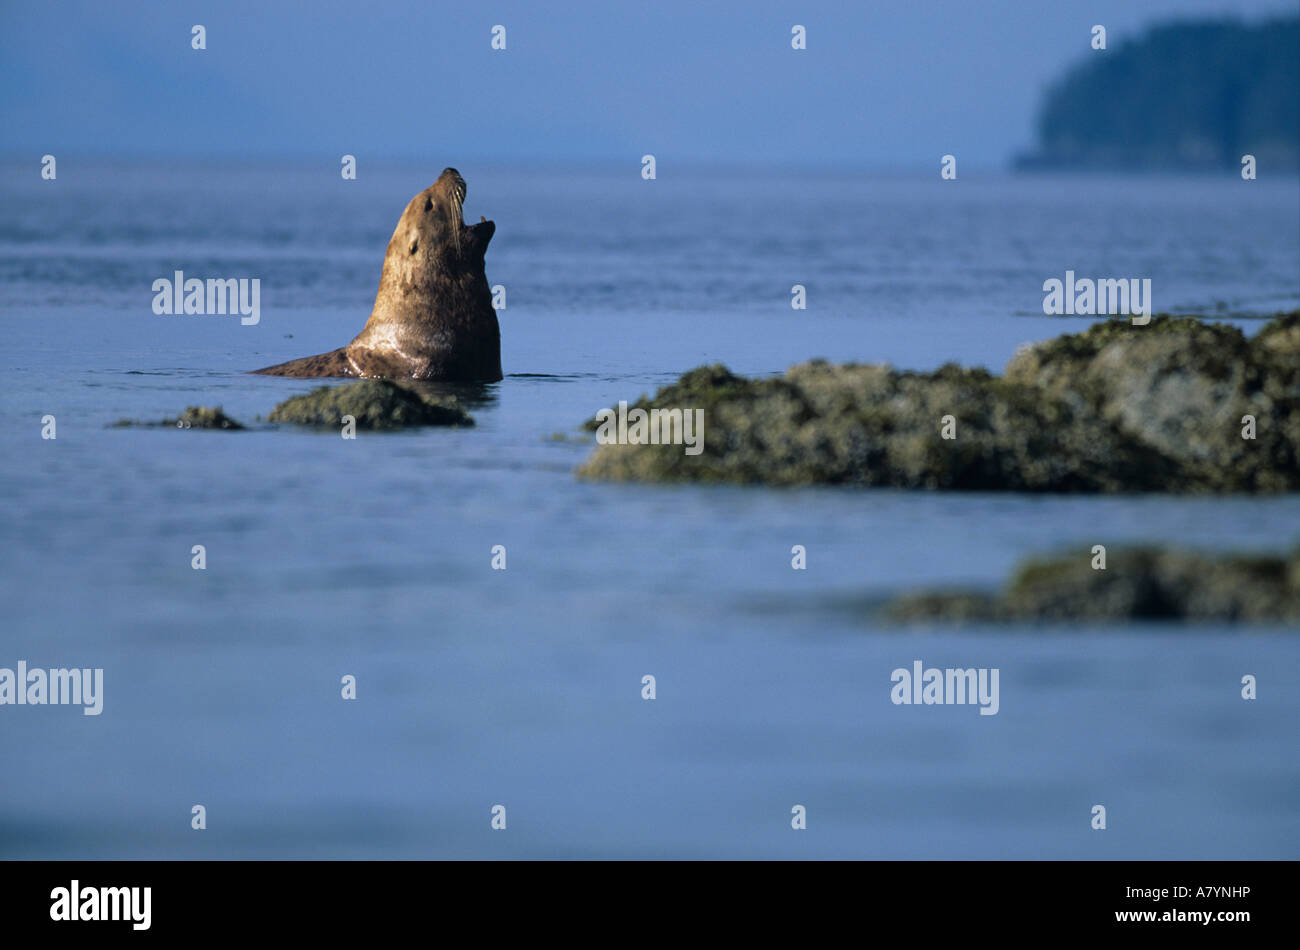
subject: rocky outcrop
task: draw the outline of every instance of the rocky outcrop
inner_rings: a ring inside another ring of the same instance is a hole
[[[179,417],[155,422],[140,422],[122,418],[111,427],[132,427],[151,426],[172,427],[184,429],[204,429],[241,430],[245,427],[225,414],[221,407],[188,407]]]
[[[358,429],[387,430],[416,426],[473,426],[473,420],[452,397],[435,395],[382,379],[368,379],[343,385],[321,387],[281,402],[268,416],[269,422],[340,428],[344,424],[343,416],[352,416]]]
[[[1251,622],[1283,622],[1300,624],[1300,548],[1288,557],[1217,555],[1172,549],[1135,548],[1110,550],[1105,569],[1095,569],[1090,552],[1034,559],[1021,565],[1003,591],[997,594],[963,591],[920,592],[902,597],[885,608],[886,618],[899,622],[1062,621],[1151,620]]]
[[[1271,321],[1251,340],[1233,326],[1180,318],[1157,319],[1145,327],[1130,327],[1118,321],[1097,324],[1084,333],[1042,343],[1019,353],[1006,367],[1005,380],[1030,385],[1112,425],[1127,440],[1150,447],[1178,465],[1178,490],[1243,491],[1282,491],[1300,488],[1300,313],[1292,313]],[[1254,439],[1242,438],[1246,415],[1254,418]]]
[[[689,456],[680,445],[604,444],[579,470],[580,477],[608,480],[727,482],[790,485],[821,483],[965,490],[1076,491],[1276,492],[1300,489],[1300,314],[1290,313],[1271,321],[1251,340],[1233,326],[1159,315],[1144,327],[1117,320],[1099,322],[1086,331],[1021,348],[1000,376],[950,363],[931,373],[898,371],[886,365],[834,365],[820,360],[799,364],[777,379],[739,378],[721,365],[697,368],[634,408],[704,409],[703,451]]]

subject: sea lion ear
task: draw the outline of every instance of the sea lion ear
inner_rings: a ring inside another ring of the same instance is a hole
[[[488,246],[495,232],[495,222],[484,220],[480,223],[472,226],[469,231],[473,238],[473,244],[479,256],[484,256]]]
[[[408,251],[412,255],[417,251],[419,242],[417,234],[411,233],[409,238]]]

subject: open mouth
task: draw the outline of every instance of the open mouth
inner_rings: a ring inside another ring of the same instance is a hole
[[[459,230],[472,230],[479,225],[466,225],[463,216],[463,204],[467,191],[467,187],[463,179],[457,177],[452,185],[451,194],[451,202],[454,222],[459,225]],[[484,216],[480,216],[480,224],[489,223]]]
[[[450,176],[448,192],[453,225],[452,230],[452,240],[458,254],[462,252],[464,241],[469,241],[470,247],[485,250],[495,230],[495,225],[481,215],[479,224],[465,225],[463,214],[463,205],[467,192],[467,186],[463,178],[453,169],[446,169],[443,176]]]
[[[463,179],[457,176],[453,183],[451,191],[451,202],[455,222],[463,229],[473,229],[479,225],[466,226],[463,215],[463,204],[468,189]],[[484,216],[480,216],[480,224],[489,223]]]

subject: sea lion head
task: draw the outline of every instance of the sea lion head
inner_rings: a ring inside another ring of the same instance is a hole
[[[417,285],[424,282],[421,278],[434,278],[480,265],[495,229],[495,223],[485,220],[469,228],[463,222],[463,203],[468,190],[464,179],[455,168],[446,168],[435,182],[412,198],[401,217],[389,245],[386,264],[407,275],[410,283]]]

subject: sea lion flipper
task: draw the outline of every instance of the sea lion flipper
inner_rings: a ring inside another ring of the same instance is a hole
[[[304,378],[321,377],[345,377],[358,375],[347,355],[347,347],[324,353],[298,359],[252,371],[257,374]]]

